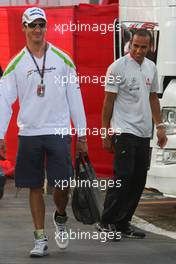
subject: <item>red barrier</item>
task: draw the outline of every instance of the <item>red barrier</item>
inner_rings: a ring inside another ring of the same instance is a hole
[[[103,24],[107,25],[113,24],[114,20],[118,15],[118,5],[103,6],[91,5],[80,5],[75,16],[75,21],[79,21],[80,24],[91,24],[89,25],[97,24],[100,31],[87,31],[89,32],[81,31],[77,32],[77,36],[75,40],[75,51],[77,51],[75,59],[79,75],[97,76],[100,80],[100,76],[105,76],[107,68],[113,61],[113,34],[112,30],[103,35]],[[99,131],[101,127],[101,113],[104,94],[104,88],[99,81],[98,83],[82,83],[81,86],[89,129],[97,128]],[[89,149],[89,155],[98,176],[103,177],[110,177],[112,174],[112,154],[109,154],[102,149],[100,132],[98,136],[92,135],[88,137]]]

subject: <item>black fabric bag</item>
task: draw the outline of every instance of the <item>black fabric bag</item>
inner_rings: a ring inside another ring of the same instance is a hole
[[[102,208],[101,204],[100,191],[99,187],[96,186],[99,184],[93,184],[94,182],[98,183],[94,170],[92,166],[88,157],[89,156],[87,156],[83,158],[80,155],[80,157],[76,159],[76,173],[75,177],[76,185],[73,191],[72,198],[72,207],[73,213],[76,219],[81,222],[85,224],[93,224],[100,221],[101,216]]]

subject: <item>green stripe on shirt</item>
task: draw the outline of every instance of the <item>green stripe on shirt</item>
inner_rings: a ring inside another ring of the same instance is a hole
[[[4,73],[3,76],[5,76],[9,74],[10,72],[14,70],[16,66],[22,58],[24,56],[25,52],[24,50],[14,61],[7,69]]]
[[[63,59],[66,64],[72,68],[75,68],[74,64],[67,59],[64,55],[57,50],[52,47],[51,46],[51,50],[61,58]]]

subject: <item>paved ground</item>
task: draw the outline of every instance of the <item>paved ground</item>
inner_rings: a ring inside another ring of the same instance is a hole
[[[176,199],[164,197],[160,192],[154,191],[145,190],[136,212],[136,215],[142,218],[158,227],[162,228],[168,231],[176,232]]]
[[[46,227],[49,237],[49,243],[50,255],[41,259],[33,259],[29,258],[28,253],[33,245],[32,222],[28,207],[28,192],[25,190],[20,191],[16,199],[14,184],[13,180],[8,180],[6,185],[4,198],[0,202],[0,264],[40,264],[49,263],[53,264],[57,263],[68,264],[72,263],[85,264],[91,263],[100,264],[108,263],[129,264],[136,264],[140,263],[145,264],[175,264],[176,258],[176,240],[164,236],[148,233],[146,238],[142,240],[132,240],[124,239],[119,242],[100,242],[100,239],[80,239],[72,240],[67,250],[61,252],[57,247],[53,237],[54,229],[52,221],[53,204],[51,195],[46,195],[45,197],[47,206],[46,215]],[[69,227],[78,235],[80,232],[87,231],[92,235],[95,230],[94,226],[83,225],[75,221],[70,206],[68,207],[69,223]],[[138,210],[138,215],[145,211],[147,213],[151,211],[145,209],[143,204],[141,204]]]

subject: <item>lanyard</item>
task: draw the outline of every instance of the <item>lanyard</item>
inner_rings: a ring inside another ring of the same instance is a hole
[[[27,48],[28,51],[31,57],[32,58],[35,65],[40,75],[41,79],[41,84],[43,84],[44,75],[45,67],[46,57],[47,45],[48,47],[47,43],[46,43],[44,51],[44,56],[43,60],[42,71],[40,71],[39,67],[32,53],[28,47]]]

